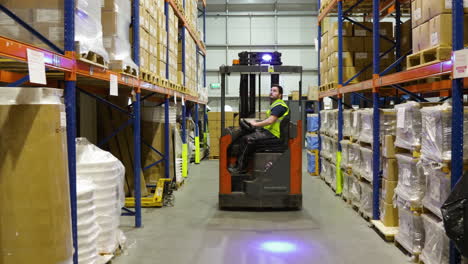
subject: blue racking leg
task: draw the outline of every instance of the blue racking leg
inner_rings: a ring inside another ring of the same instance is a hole
[[[199,127],[198,123],[199,121],[199,106],[197,102],[195,105],[195,164],[199,164],[200,162],[200,149],[199,132]]]
[[[169,171],[170,163],[170,152],[169,145],[170,135],[169,131],[170,127],[169,118],[169,96],[166,96],[165,103],[165,134],[164,138],[165,142],[164,146],[165,146],[164,156],[165,162],[165,178],[170,178],[170,169]]]
[[[373,202],[373,219],[376,220],[380,219],[379,202],[380,174],[380,123],[379,100],[379,93],[378,86],[377,88],[374,83],[373,94],[373,155]],[[380,36],[379,38],[380,27],[379,23],[380,19],[379,0],[373,0],[373,68],[374,78],[378,77],[380,72]]]
[[[141,122],[140,118],[141,104],[141,94],[139,90],[137,90],[133,104],[133,112],[134,110],[133,118],[134,132],[133,130],[134,148],[134,177],[135,209],[135,227],[142,227],[141,206],[141,171]]]

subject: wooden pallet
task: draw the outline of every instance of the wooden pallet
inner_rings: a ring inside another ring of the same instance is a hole
[[[450,47],[440,46],[436,46],[438,47],[434,47],[420,51],[407,57],[407,68],[408,70],[429,65],[436,63],[442,62],[450,59],[452,51]]]
[[[421,156],[421,151],[420,153],[421,147],[422,146],[416,146],[411,149],[408,149],[395,146],[395,152],[393,153],[400,154],[407,154],[413,157],[414,158],[420,158]]]
[[[211,160],[218,160],[219,159],[219,155],[210,155],[209,158]]]
[[[155,83],[155,75],[149,72],[145,71],[140,71],[140,80],[142,80],[149,83]]]
[[[124,61],[120,60],[111,60],[109,63],[109,69],[122,73],[130,75],[136,77],[138,76],[138,69],[133,68],[130,66],[126,65]]]
[[[108,63],[104,58],[103,56],[92,51],[89,51],[84,53],[80,53],[80,42],[75,42],[75,46],[77,51],[76,53],[76,57],[78,60],[86,62],[90,64],[93,64],[100,67],[107,68],[108,68]]]
[[[339,86],[338,85],[337,83],[326,83],[328,84],[324,84],[320,86],[319,85],[319,90],[320,92],[324,92],[335,89]]]
[[[360,210],[359,211],[358,213],[365,221],[370,222],[372,218],[369,214],[368,216],[367,213]]]
[[[410,248],[408,248],[405,244],[400,242],[397,237],[396,235],[394,241],[395,246],[399,249],[406,255],[410,257],[411,257],[411,262],[415,263],[419,263],[419,257],[421,253],[422,252],[415,252]]]
[[[393,242],[396,234],[398,233],[398,227],[388,227],[383,224],[382,221],[378,220],[371,220],[372,225],[373,223],[373,228],[385,241],[389,242]]]

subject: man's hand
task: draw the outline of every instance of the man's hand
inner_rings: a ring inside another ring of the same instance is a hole
[[[278,117],[271,115],[271,116],[264,120],[259,122],[254,121],[250,121],[250,125],[251,124],[256,127],[262,127],[273,124],[274,123],[277,121]]]
[[[253,120],[249,121],[250,124],[255,127],[258,126],[258,122],[254,121],[256,120]]]

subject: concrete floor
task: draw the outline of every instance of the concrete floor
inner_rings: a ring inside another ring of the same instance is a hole
[[[284,212],[249,212],[219,211],[217,207],[218,181],[218,161],[203,161],[201,165],[190,165],[189,177],[182,189],[176,192],[175,206],[156,209],[143,209],[143,228],[137,229],[133,228],[133,217],[122,217],[122,227],[128,239],[129,249],[122,255],[115,258],[112,264],[180,264],[185,263],[208,264],[275,264],[316,263],[325,264],[346,263],[355,264],[375,263],[384,264],[407,263],[409,259],[391,243],[384,242],[368,225],[364,220],[338,197],[317,177],[303,176],[303,210]],[[273,245],[273,252],[268,249],[268,245]]]

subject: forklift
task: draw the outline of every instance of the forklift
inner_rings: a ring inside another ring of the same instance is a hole
[[[279,76],[283,73],[300,73],[299,92],[302,93],[302,66],[281,66],[281,53],[243,52],[239,54],[240,59],[232,66],[220,66],[221,82],[221,130],[219,164],[219,209],[277,209],[302,210],[302,120],[291,120],[289,115],[282,120],[280,125],[281,135],[280,142],[276,139],[272,142],[262,141],[261,145],[256,144],[256,149],[249,161],[247,173],[240,174],[229,170],[236,164],[240,148],[240,138],[245,135],[256,130],[245,118],[255,118],[255,100],[258,96],[258,111],[261,112],[261,74],[271,74],[272,84],[279,84]],[[225,91],[226,76],[232,73],[241,73],[240,87],[239,128],[229,127],[225,128]],[[258,95],[256,96],[255,87],[257,74],[259,79]]]

